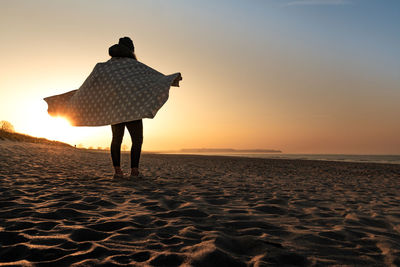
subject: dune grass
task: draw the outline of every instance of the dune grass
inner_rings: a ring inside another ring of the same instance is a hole
[[[73,147],[70,145],[59,141],[49,140],[45,138],[41,138],[35,137],[28,135],[14,132],[10,132],[6,131],[0,129],[0,140],[8,140],[18,142],[38,143],[43,144],[56,145],[58,146]]]

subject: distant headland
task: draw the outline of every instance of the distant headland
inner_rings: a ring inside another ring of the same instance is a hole
[[[184,153],[282,153],[282,151],[281,150],[269,149],[243,149],[223,148],[191,148],[189,149],[183,149],[179,150],[179,152]]]

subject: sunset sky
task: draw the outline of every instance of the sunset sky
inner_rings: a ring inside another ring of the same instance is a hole
[[[280,149],[287,153],[346,153],[369,154],[400,154],[400,0],[231,0],[217,1],[205,0],[81,1],[39,1],[12,1],[0,1],[0,120],[10,121],[18,132],[63,141],[75,145],[108,147],[111,141],[111,127],[72,127],[60,119],[50,117],[47,113],[47,104],[42,98],[79,88],[96,63],[109,60],[108,47],[118,42],[119,37],[128,36],[132,38],[139,60],[165,74],[182,72],[183,80],[180,88],[172,87],[169,99],[154,119],[144,119],[144,150],[164,150],[199,147],[216,148],[265,148]],[[130,146],[129,133],[125,131],[124,143]]]

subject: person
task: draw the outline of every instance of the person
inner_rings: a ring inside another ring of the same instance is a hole
[[[142,119],[138,120],[116,124],[111,125],[112,133],[112,140],[110,149],[113,165],[115,171],[114,178],[123,178],[123,173],[121,169],[120,163],[121,153],[121,146],[124,134],[125,128],[127,128],[131,137],[132,144],[130,156],[131,156],[131,178],[139,176],[139,164],[143,139],[143,128]],[[133,41],[128,37],[120,38],[118,44],[114,45],[109,48],[109,54],[112,58],[115,57],[122,57],[131,58],[137,60],[134,49]]]
[[[165,104],[169,97],[169,91],[171,86],[179,87],[179,81],[183,79],[180,72],[165,75],[137,60],[133,43],[129,37],[122,37],[117,44],[111,46],[108,52],[111,57],[108,61],[97,63],[90,74],[79,88],[65,93],[44,98],[48,105],[48,113],[52,116],[59,116],[67,118],[72,126],[88,126],[93,127],[98,126],[111,125],[112,134],[111,149],[111,157],[114,169],[114,178],[124,178],[120,165],[121,151],[121,145],[126,127],[132,139],[131,156],[131,177],[140,176],[139,167],[143,138],[143,129],[142,118],[154,118],[160,108]]]
[[[130,154],[131,158],[131,173],[129,177],[134,178],[139,176],[139,164],[143,140],[143,126],[142,119],[110,125],[111,127],[112,131],[111,154],[113,165],[115,171],[114,178],[123,178],[124,176],[120,166],[121,150],[121,146],[124,134],[125,128],[127,128],[132,140],[132,145]],[[122,57],[131,58],[137,61],[134,45],[132,41],[129,37],[124,37],[119,39],[119,42],[109,48],[109,54],[112,58],[117,57]],[[179,80],[182,79],[180,75],[173,83],[172,86],[179,86]]]

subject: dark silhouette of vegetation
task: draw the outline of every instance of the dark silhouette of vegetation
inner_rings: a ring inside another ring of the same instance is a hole
[[[73,147],[68,144],[58,141],[53,141],[43,138],[39,138],[19,133],[7,131],[1,128],[0,131],[0,140],[7,140],[20,142],[24,142],[35,143],[52,145],[68,147]]]
[[[15,132],[14,127],[10,122],[3,120],[1,121],[0,122],[0,130],[12,133]]]

